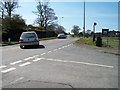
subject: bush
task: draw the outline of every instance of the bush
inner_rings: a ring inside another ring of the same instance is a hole
[[[101,37],[97,37],[96,44],[96,46],[101,47],[102,47],[102,38]]]

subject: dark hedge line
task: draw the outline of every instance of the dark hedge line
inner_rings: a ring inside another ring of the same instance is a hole
[[[8,41],[8,37],[9,39],[10,37],[11,41],[19,41],[20,35],[22,34],[23,30],[20,31],[22,32],[12,33],[2,33],[2,41],[5,42],[3,41]],[[58,35],[53,31],[35,31],[37,34],[39,38],[43,38],[56,37]],[[25,30],[24,29],[24,31],[25,31]]]
[[[53,31],[36,31],[37,34],[39,38],[47,38],[52,37],[56,37],[58,35]]]

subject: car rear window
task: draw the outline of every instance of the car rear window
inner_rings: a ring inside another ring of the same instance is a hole
[[[23,33],[21,37],[24,38],[37,38],[36,34],[34,33]]]

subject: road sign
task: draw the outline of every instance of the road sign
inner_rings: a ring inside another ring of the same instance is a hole
[[[102,36],[104,36],[108,37],[108,35],[109,29],[102,29]]]

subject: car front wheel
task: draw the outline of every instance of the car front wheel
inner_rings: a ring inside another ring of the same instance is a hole
[[[24,49],[24,47],[22,46],[19,47],[22,49]]]

